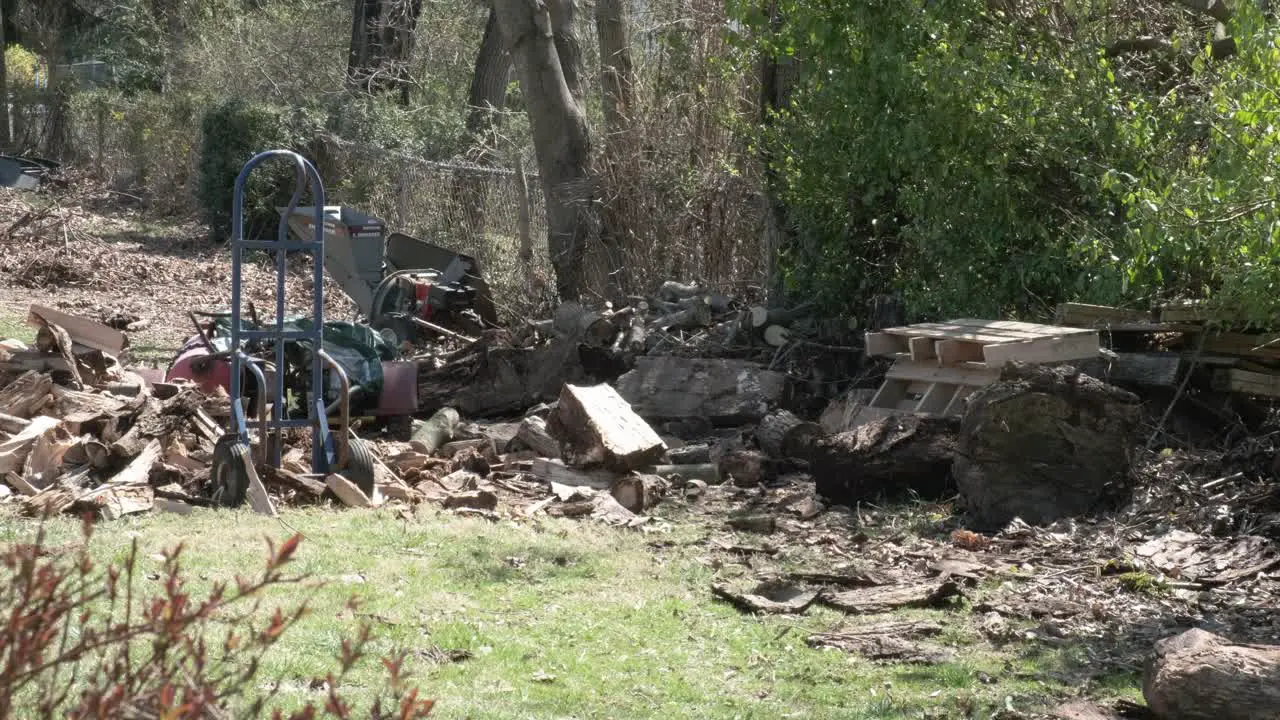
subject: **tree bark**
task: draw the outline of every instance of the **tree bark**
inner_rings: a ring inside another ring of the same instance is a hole
[[[577,299],[582,289],[590,194],[588,184],[590,141],[586,119],[578,99],[581,93],[580,80],[575,64],[580,62],[570,25],[560,25],[557,33],[555,21],[572,17],[571,0],[550,0],[550,6],[530,0],[495,0],[494,7],[500,29],[510,48],[528,110],[547,208],[549,250],[556,277],[558,295],[564,300]],[[559,47],[566,49],[562,57]]]
[[[6,47],[5,23],[7,22],[7,17],[4,11],[4,3],[0,1],[0,145],[7,148],[12,142],[10,122],[9,99],[7,80],[7,63],[3,61],[3,54]]]
[[[399,92],[401,104],[407,105],[409,100],[409,63],[413,53],[416,25],[422,9],[422,0],[354,0],[352,28],[347,71],[347,80],[351,87],[374,94],[392,92]]]
[[[496,11],[491,8],[475,62],[469,97],[469,111],[465,126],[470,147],[486,154],[496,145],[494,132],[501,122],[501,111],[505,105],[507,83],[511,66],[511,57],[503,43],[503,38],[499,29]]]
[[[628,232],[623,204],[629,195],[623,183],[626,173],[621,166],[631,149],[630,118],[634,92],[634,74],[630,46],[629,14],[624,0],[597,0],[595,17],[601,60],[601,80],[605,135],[604,161],[602,176],[605,193],[602,198],[601,241],[606,250],[610,268],[608,296],[619,302],[631,285],[626,254]]]
[[[768,269],[766,282],[767,302],[770,307],[777,307],[785,303],[786,297],[782,270],[778,265],[778,258],[782,250],[794,242],[789,227],[787,207],[778,194],[780,180],[773,168],[771,154],[767,149],[762,152],[766,212],[765,235]],[[762,58],[760,73],[760,99],[761,125],[766,126],[772,125],[774,112],[786,107],[789,94],[788,70],[776,56],[767,55]],[[765,7],[772,27],[775,31],[781,27],[782,17],[776,3],[770,0]]]

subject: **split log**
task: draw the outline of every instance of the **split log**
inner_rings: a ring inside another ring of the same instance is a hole
[[[1130,489],[1130,453],[1142,410],[1137,396],[1065,367],[1010,365],[1002,371],[1001,380],[970,395],[963,419],[953,471],[964,505],[977,529],[1000,529],[1016,516],[1031,524],[1044,524],[1111,506],[1126,497]]]
[[[496,494],[487,490],[475,490],[452,494],[444,499],[443,506],[447,509],[469,509],[485,511],[495,511],[499,502]]]
[[[713,463],[700,463],[696,464],[663,464],[646,467],[643,472],[668,479],[677,477],[687,480],[699,480],[709,485],[718,485],[723,481],[718,464]]]
[[[460,419],[459,412],[451,407],[443,407],[438,410],[427,420],[421,423],[412,433],[411,446],[416,450],[427,455],[433,454],[452,439]]]
[[[639,514],[660,502],[668,489],[668,484],[661,476],[633,473],[617,479],[610,488],[610,493],[619,504],[631,512]]]
[[[1251,720],[1274,716],[1280,706],[1280,645],[1235,644],[1204,630],[1194,629],[1158,642],[1144,672],[1143,695],[1150,709],[1162,720]]]
[[[636,359],[636,367],[618,379],[617,389],[639,415],[652,422],[696,418],[706,418],[716,426],[735,426],[758,421],[783,400],[788,380],[785,374],[768,370],[759,364],[737,360],[684,358],[669,356],[643,356]]]
[[[779,474],[779,468],[776,462],[759,452],[750,450],[728,450],[720,456],[717,464],[719,476],[726,479],[732,478],[733,484],[739,487],[754,487],[775,480]]]
[[[135,484],[105,485],[76,498],[70,509],[83,509],[96,512],[103,520],[115,520],[129,514],[134,514],[152,509],[155,500],[154,489],[145,484]]]
[[[38,438],[52,431],[60,425],[60,421],[54,418],[46,416],[38,416],[33,418],[29,425],[20,432],[7,440],[0,442],[0,476],[10,472],[20,472],[24,466],[27,457]]]
[[[0,407],[5,413],[20,418],[30,418],[41,410],[49,398],[53,385],[52,378],[47,374],[32,370],[23,374],[0,391]]]
[[[56,324],[64,328],[74,343],[110,354],[118,357],[129,344],[126,334],[98,322],[72,315],[47,307],[31,304],[29,311],[29,323],[41,325],[40,321]]]
[[[447,443],[439,448],[437,452],[442,457],[452,459],[467,453],[476,454],[491,462],[497,463],[499,454],[496,443],[493,438],[486,437],[478,439],[458,440]]]
[[[823,603],[845,612],[867,614],[888,612],[904,608],[934,608],[948,606],[953,599],[963,596],[960,587],[953,580],[940,583],[925,582],[912,584],[861,588],[826,594],[820,599]]]
[[[845,628],[833,632],[813,634],[806,638],[806,644],[812,647],[837,649],[856,654],[875,662],[934,664],[950,661],[956,655],[953,651],[938,645],[918,641],[922,638],[940,635],[943,630],[942,625],[929,621],[890,621],[874,625]]]
[[[607,347],[611,345],[618,331],[610,320],[602,315],[587,308],[576,302],[570,301],[557,306],[553,322],[553,329],[562,337],[594,347]]]
[[[67,489],[54,485],[30,497],[24,498],[22,509],[23,513],[28,516],[41,518],[50,517],[61,513],[71,506],[76,500],[74,493]]]
[[[72,352],[72,339],[66,330],[60,326],[46,321],[34,313],[30,316],[39,326],[36,340],[38,349],[47,354],[57,354],[67,366],[73,386],[77,389],[83,389],[84,385],[74,356]]]
[[[540,459],[533,460],[530,472],[540,480],[549,483],[557,483],[569,486],[584,486],[599,489],[608,489],[617,477],[616,473],[604,469],[586,470],[580,470],[568,467],[560,460]]]
[[[547,423],[543,418],[534,416],[523,419],[515,438],[540,456],[547,458],[561,458],[560,442],[552,437],[547,430]]]
[[[1114,358],[1099,357],[1077,362],[1076,367],[1083,373],[1105,382],[1120,386],[1144,388],[1158,387],[1163,388],[1175,387],[1178,383],[1182,357],[1180,353],[1170,352],[1154,353],[1116,353]]]
[[[632,410],[629,404],[608,384],[591,386],[565,385],[560,396],[558,409],[547,422],[548,432],[561,443],[562,452],[569,464],[584,467],[602,465],[609,469],[621,472],[637,469],[660,459],[667,448],[654,430]]]
[[[749,592],[737,592],[722,584],[713,584],[711,589],[714,596],[727,602],[745,612],[760,614],[777,614],[804,613],[818,598],[820,593],[787,583],[769,580],[760,583]]]
[[[3,413],[0,413],[0,432],[12,434],[18,434],[27,427],[31,422],[27,419]]]
[[[711,462],[711,447],[703,442],[702,444],[686,445],[682,447],[669,447],[666,454],[667,460],[674,465],[706,464]]]
[[[368,508],[374,507],[372,501],[359,487],[343,476],[336,474],[331,474],[326,477],[326,486],[339,500],[349,507]]]
[[[904,415],[877,419],[852,431],[820,439],[815,443],[810,465],[817,492],[833,503],[852,507],[860,501],[870,500],[880,495],[901,496],[912,490],[927,499],[941,498],[951,490],[950,470],[954,457],[959,423],[958,419]]]
[[[59,424],[41,435],[35,440],[24,462],[22,476],[25,481],[34,487],[41,489],[48,486],[57,478],[65,456],[69,450],[77,444],[78,440],[70,435],[65,429],[63,425]]]
[[[112,454],[119,458],[131,458],[142,452],[152,438],[162,438],[187,427],[200,408],[202,397],[194,388],[187,388],[176,396],[164,401],[158,401],[152,398],[146,398],[142,410],[133,424],[125,434],[111,444]]]
[[[802,420],[787,410],[779,410],[763,418],[755,433],[756,439],[761,449],[770,456],[776,458],[794,458],[807,459],[811,452],[812,446],[822,435],[822,429],[818,424]]]
[[[158,461],[161,455],[161,445],[159,441],[153,439],[145,445],[143,449],[137,454],[127,466],[109,480],[110,484],[138,484],[147,482],[153,465]]]
[[[323,495],[327,487],[325,483],[310,477],[281,468],[276,468],[269,465],[263,467],[262,481],[290,489],[306,497],[317,500]]]

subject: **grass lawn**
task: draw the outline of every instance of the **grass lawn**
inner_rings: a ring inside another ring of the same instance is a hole
[[[1001,708],[1031,709],[1046,698],[1081,691],[1059,673],[1070,660],[1064,653],[1026,654],[1030,646],[1000,654],[966,625],[967,611],[912,611],[913,615],[936,618],[951,627],[943,639],[958,650],[958,662],[932,666],[875,665],[839,651],[811,649],[804,642],[809,632],[868,621],[816,606],[803,616],[751,617],[713,599],[708,589],[717,572],[694,526],[677,524],[670,534],[607,529],[595,523],[548,519],[515,523],[458,517],[422,507],[412,516],[391,511],[289,510],[277,522],[244,512],[199,511],[188,517],[156,513],[100,524],[92,542],[99,559],[120,561],[134,538],[139,540],[144,592],[158,588],[159,553],[181,541],[197,596],[211,582],[253,572],[265,557],[264,536],[283,541],[295,530],[306,535],[292,568],[327,582],[311,591],[314,612],[272,651],[260,678],[281,681],[289,701],[324,700],[310,682],[334,668],[340,637],[355,632],[356,620],[343,606],[351,594],[363,599],[362,615],[373,619],[377,651],[409,648],[411,679],[439,702],[433,718],[987,718]],[[0,540],[30,539],[33,521],[6,515],[0,519]],[[1117,676],[1092,689],[1101,694],[1133,696],[1136,677]],[[55,544],[78,539],[77,521],[63,517],[49,522]],[[353,696],[382,681],[381,669],[371,660],[356,675]],[[433,662],[433,650],[465,650],[473,656],[460,662]],[[304,596],[297,587],[272,599],[287,604]]]

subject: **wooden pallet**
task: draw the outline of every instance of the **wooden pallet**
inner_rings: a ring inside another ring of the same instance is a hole
[[[923,415],[954,416],[962,413],[965,398],[974,391],[995,381],[999,375],[997,370],[975,368],[941,367],[931,363],[918,363],[906,357],[896,361],[887,373],[882,385],[859,415],[858,423],[892,414],[906,412]]]
[[[969,369],[997,369],[1011,361],[1034,363],[1052,363],[1083,359],[1096,356],[1100,349],[1098,332],[1094,330],[1008,321],[994,321],[975,319],[960,319],[942,323],[927,323],[891,328],[866,334],[867,355],[906,358],[917,364],[931,364],[937,367],[957,366]]]

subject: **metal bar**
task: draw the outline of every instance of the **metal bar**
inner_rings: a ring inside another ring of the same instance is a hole
[[[324,218],[325,192],[323,183],[315,167],[308,163],[306,168],[311,180],[314,220],[314,242],[318,249],[313,252],[313,326],[317,332],[312,357],[312,386],[319,402],[311,404],[316,413],[312,434],[313,471],[327,470],[328,459],[320,441],[322,432],[321,425],[326,419],[321,411],[324,405],[322,360],[320,354],[323,350],[324,307],[323,300],[324,276]],[[293,204],[283,217],[291,216],[297,206]]]
[[[273,251],[277,250],[296,251],[315,251],[320,249],[319,245],[312,241],[286,241],[288,242],[265,240],[256,240],[254,241],[245,241],[240,245],[246,249],[251,249]]]
[[[314,339],[314,332],[309,330],[305,331],[289,331],[277,332],[273,330],[246,330],[241,332],[241,337],[247,339],[272,338],[278,338],[282,340],[296,340],[301,339],[305,340]]]
[[[268,430],[266,405],[268,388],[266,380],[261,368],[246,357],[242,351],[237,350],[236,355],[240,357],[240,361],[245,364],[256,379],[259,392],[258,416],[259,432],[259,445],[257,454],[258,462],[265,463],[267,459]]]
[[[342,439],[334,442],[336,458],[329,471],[339,471],[345,468],[349,458],[349,439],[347,435],[350,424],[350,395],[351,387],[349,378],[340,365],[324,350],[319,350],[318,354],[322,359],[338,377],[340,386],[339,391],[340,419]],[[331,431],[329,436],[337,438]],[[326,419],[328,409],[326,408]]]

